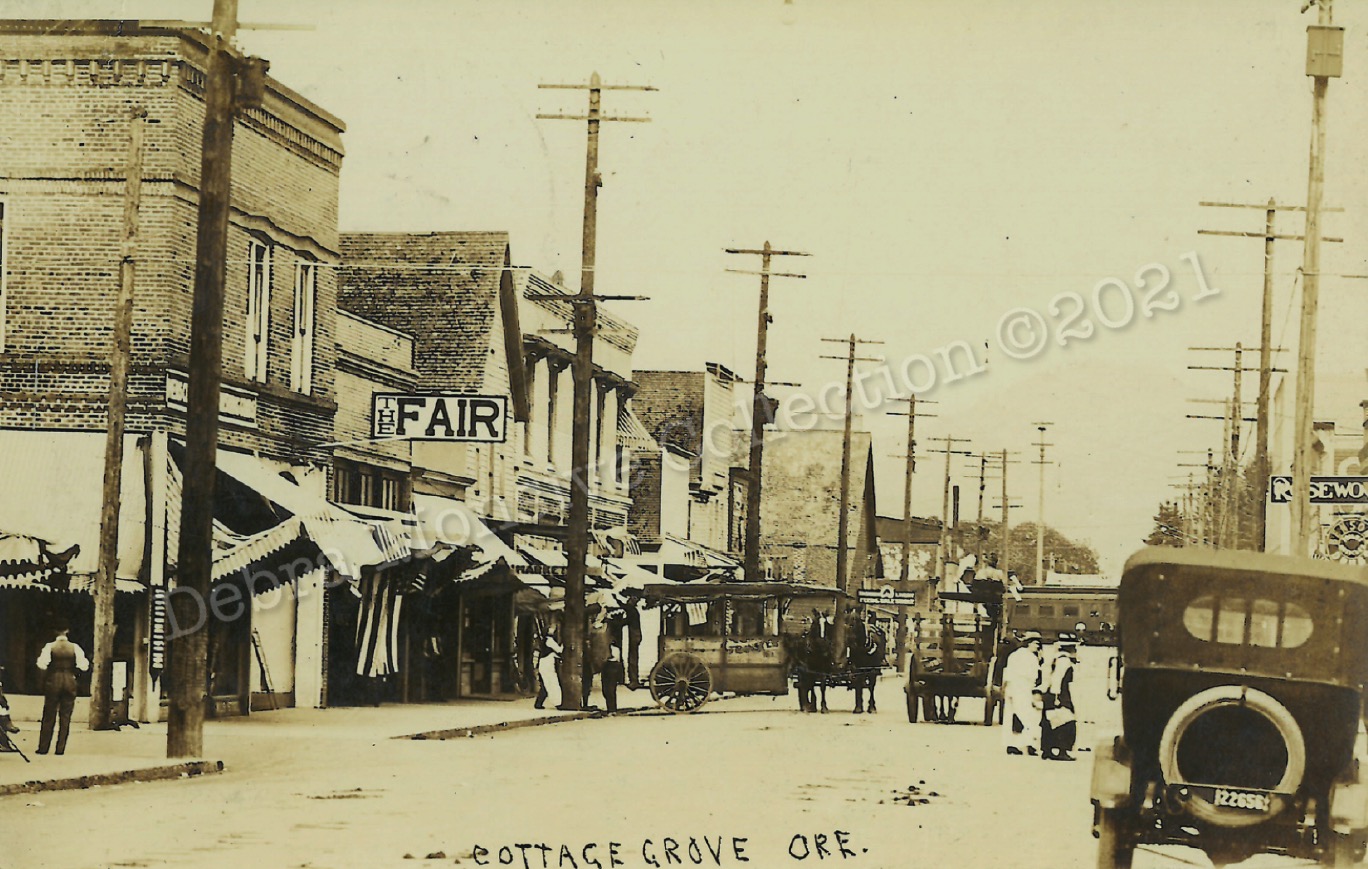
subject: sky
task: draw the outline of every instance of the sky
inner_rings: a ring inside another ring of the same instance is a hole
[[[1315,18],[1295,0],[1097,2],[1093,0],[840,0],[471,2],[467,0],[240,0],[240,21],[295,27],[243,30],[239,43],[270,61],[272,75],[346,121],[340,216],[343,230],[509,230],[515,263],[579,279],[585,125],[536,118],[537,113],[583,113],[583,91],[538,89],[538,83],[584,83],[596,70],[607,84],[653,85],[657,92],[605,91],[605,113],[652,118],[650,123],[605,123],[601,143],[597,291],[650,296],[614,309],[641,329],[636,369],[698,369],[711,360],[753,374],[757,278],[725,271],[758,268],[758,258],[725,255],[724,248],[773,246],[812,254],[776,260],[775,268],[808,276],[771,282],[770,378],[803,384],[775,394],[815,393],[844,379],[843,347],[821,340],[858,335],[891,373],[879,395],[907,395],[912,379],[936,416],[918,422],[919,450],[948,435],[970,439],[966,449],[1015,452],[1008,479],[1014,523],[1038,518],[1037,421],[1049,421],[1044,519],[1071,537],[1091,543],[1113,574],[1149,531],[1159,502],[1177,497],[1192,451],[1221,446],[1222,423],[1185,418],[1222,409],[1190,401],[1228,398],[1230,375],[1186,366],[1231,364],[1230,353],[1188,351],[1191,346],[1257,346],[1263,250],[1258,240],[1200,235],[1198,229],[1262,231],[1261,210],[1202,207],[1198,202],[1305,202],[1312,81],[1304,76],[1306,28]],[[1347,242],[1324,245],[1317,369],[1360,388],[1319,398],[1316,416],[1357,425],[1368,339],[1368,283],[1339,275],[1364,274],[1368,133],[1368,9],[1340,0],[1334,19],[1346,28],[1344,76],[1331,82],[1327,107],[1326,204],[1325,232]],[[209,19],[211,1],[0,0],[1,16]],[[880,514],[901,515],[905,421],[887,404],[866,407],[860,421],[874,433]],[[1296,349],[1302,245],[1276,244],[1274,344]],[[939,515],[944,456],[923,454],[914,486],[914,514]],[[918,361],[961,341],[985,369],[954,379],[967,362],[932,373]],[[952,473],[965,492],[962,516],[976,511],[977,465],[956,457]],[[1279,232],[1301,233],[1301,214],[1281,212]]]

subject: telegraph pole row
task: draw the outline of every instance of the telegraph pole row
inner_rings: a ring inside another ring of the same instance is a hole
[[[1213,547],[1217,546],[1217,537],[1215,533],[1217,527],[1216,518],[1216,505],[1214,479],[1215,475],[1215,467],[1213,457],[1213,450],[1209,448],[1205,451],[1206,457],[1206,463],[1179,463],[1178,467],[1195,468],[1204,468],[1206,472],[1206,482],[1199,487],[1203,492],[1202,519],[1202,541],[1204,545]],[[1209,419],[1216,419],[1216,417],[1205,417]]]
[[[1303,206],[1278,205],[1273,197],[1265,204],[1210,202],[1199,202],[1202,207],[1257,209],[1265,211],[1265,224],[1263,233],[1198,229],[1198,234],[1262,239],[1264,243],[1260,341],[1259,346],[1259,378],[1256,417],[1256,431],[1257,451],[1255,462],[1255,485],[1260,493],[1266,493],[1271,469],[1269,450],[1270,446],[1269,406],[1271,389],[1271,353],[1281,351],[1271,346],[1271,331],[1273,310],[1274,242],[1278,240],[1304,241],[1306,236],[1275,233],[1275,218],[1278,211],[1307,211]],[[1267,515],[1267,497],[1262,495],[1258,501],[1256,542],[1258,551],[1265,550]],[[1340,212],[1343,208],[1322,208],[1322,212],[1333,211]],[[1325,242],[1343,242],[1340,238],[1327,238]]]
[[[774,318],[768,313],[769,277],[807,278],[804,274],[771,272],[771,261],[774,256],[811,256],[807,252],[774,250],[767,239],[760,249],[728,248],[726,254],[761,255],[761,268],[759,272],[727,269],[728,272],[760,275],[760,282],[755,369],[748,470],[747,511],[744,546],[744,579],[752,581],[761,579],[760,561],[761,507],[764,429],[766,422],[772,422],[771,403],[765,394],[767,367],[767,332]]]
[[[915,424],[919,415],[926,418],[935,418],[935,414],[918,413],[919,398],[914,394],[905,399],[893,399],[908,404],[907,412],[888,412],[889,416],[905,416],[908,421],[907,444],[904,456],[906,462],[904,495],[903,499],[904,529],[901,556],[900,577],[901,591],[907,591],[910,578],[910,564],[913,527],[912,505],[912,492],[914,476],[916,471],[916,451]],[[907,645],[907,608],[900,605],[898,609],[895,651],[898,673],[906,669]],[[922,404],[937,402],[921,400]]]
[[[554,296],[559,300],[573,302],[576,351],[572,369],[573,390],[572,413],[572,465],[565,551],[567,557],[562,666],[563,704],[568,709],[580,709],[584,698],[585,639],[588,631],[585,598],[585,574],[589,539],[590,424],[594,334],[596,330],[596,302],[610,297],[596,296],[594,290],[596,248],[597,192],[603,181],[598,169],[599,131],[602,122],[648,122],[649,118],[604,115],[601,110],[601,95],[604,90],[656,91],[655,87],[630,85],[604,85],[596,71],[587,84],[539,84],[538,88],[584,90],[588,91],[588,110],[586,115],[538,114],[539,119],[587,121],[585,196],[582,236],[582,268],[579,292],[574,297]]]
[[[847,372],[845,391],[845,409],[841,472],[836,557],[837,588],[843,595],[849,595],[848,556],[849,497],[850,479],[853,401],[853,383],[855,363],[859,361],[881,362],[882,357],[857,357],[857,345],[883,344],[883,341],[859,339],[853,332],[845,339],[822,338],[824,342],[847,343],[848,349],[845,357],[822,355],[823,359],[846,360]],[[839,613],[833,632],[833,638],[838,662],[844,661],[846,624],[844,613]]]

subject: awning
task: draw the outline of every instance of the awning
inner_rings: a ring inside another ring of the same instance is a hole
[[[618,416],[617,432],[619,443],[632,450],[640,452],[658,452],[660,447],[656,440],[630,407],[623,407]]]
[[[697,567],[725,570],[740,568],[740,562],[728,555],[694,541],[666,534],[660,550],[661,559],[668,563],[684,564]]]
[[[565,569],[568,565],[568,558],[561,549],[547,549],[535,547],[525,546],[518,550],[526,557],[528,563],[547,567]]]
[[[417,525],[414,534],[414,549],[421,544],[430,547],[440,544],[456,547],[473,547],[481,554],[478,559],[491,563],[501,558],[514,567],[526,564],[524,557],[499,538],[476,512],[463,502],[434,495],[413,494],[413,502]]]
[[[362,568],[387,565],[410,557],[408,543],[387,522],[360,519],[296,483],[307,470],[241,453],[219,450],[216,459],[217,470],[235,484],[238,492],[216,492],[215,510],[221,507],[220,495],[244,502],[243,487],[283,511],[288,516],[268,529],[242,536],[220,522],[216,522],[213,579],[219,580],[235,574],[271,573],[280,581],[290,581],[311,571],[307,568],[327,566],[351,581],[360,580]],[[178,547],[180,470],[172,460],[169,471],[172,493],[168,500],[168,560],[174,557]]]
[[[0,532],[44,541],[50,551],[59,552],[79,544],[79,551],[66,567],[71,575],[94,574],[98,568],[100,521],[106,433],[0,430]],[[116,577],[137,580],[143,563],[147,513],[144,456],[136,434],[125,437],[121,482],[121,503]]]
[[[48,593],[75,593],[94,594],[95,576],[73,577],[65,589],[49,584],[31,576],[10,576],[0,580],[0,588],[13,589],[24,589]],[[119,593],[137,593],[147,591],[147,586],[136,580],[116,579],[115,591]]]
[[[603,563],[604,576],[611,580],[614,590],[620,590],[628,588],[641,589],[648,584],[662,582],[662,576],[646,569],[630,561],[619,559],[610,559],[604,558]]]

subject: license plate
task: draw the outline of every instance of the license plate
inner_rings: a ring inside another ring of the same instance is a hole
[[[1266,793],[1216,788],[1214,793],[1213,806],[1222,807],[1258,812],[1267,812],[1271,805],[1271,795]]]

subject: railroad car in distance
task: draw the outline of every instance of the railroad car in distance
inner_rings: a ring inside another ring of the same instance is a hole
[[[1008,593],[1004,599],[1004,615],[1007,631],[1018,634],[1024,631],[1039,631],[1048,643],[1062,632],[1077,633],[1083,643],[1097,645],[1116,645],[1117,603],[1118,588],[1111,586],[1084,586],[1044,585],[1025,587],[1015,594]]]

